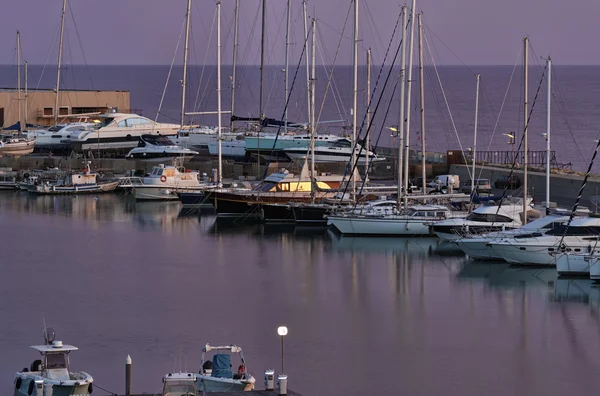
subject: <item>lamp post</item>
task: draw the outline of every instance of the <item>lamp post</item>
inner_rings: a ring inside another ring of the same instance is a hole
[[[510,139],[508,143],[509,144],[511,145],[511,157],[513,163],[515,161],[514,152],[514,147],[516,140],[514,131],[510,133],[503,133],[504,136],[506,136]]]
[[[288,332],[288,330],[286,326],[279,326],[277,330],[278,335],[281,337],[281,372],[283,375],[284,371],[284,336],[286,336]]]

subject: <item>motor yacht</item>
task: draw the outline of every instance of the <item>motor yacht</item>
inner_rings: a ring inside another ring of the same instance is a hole
[[[206,188],[210,185],[200,181],[198,172],[172,166],[162,164],[158,164],[152,168],[151,172],[148,176],[144,177],[141,184],[135,184],[131,185],[132,192],[136,200],[175,200],[179,199],[177,194],[182,192],[195,191]]]
[[[137,159],[149,162],[156,161],[163,161],[174,158],[186,160],[190,159],[195,155],[199,154],[198,152],[173,144],[172,140],[171,140],[165,136],[159,135],[147,134],[140,137],[141,141],[138,143],[138,147],[131,149],[125,157],[128,159]]]

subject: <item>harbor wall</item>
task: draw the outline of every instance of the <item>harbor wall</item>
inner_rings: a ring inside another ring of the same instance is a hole
[[[554,170],[551,174],[550,189],[550,195],[551,201],[562,207],[571,207],[575,202],[583,181],[583,173],[558,173]],[[544,170],[540,169],[528,172],[528,181],[530,194],[534,197],[534,202],[540,204],[546,200],[546,174]],[[596,211],[596,205],[591,202],[592,196],[600,196],[600,178],[597,174],[590,177],[583,193],[580,205],[588,207],[591,211]],[[494,182],[501,176],[510,174],[510,168],[486,166],[477,166],[476,169],[477,178],[491,179],[494,194],[502,193],[502,190],[494,189]],[[450,174],[458,174],[462,183],[470,179],[469,172],[470,166],[455,164],[451,164],[449,168]],[[523,169],[516,169],[512,172],[523,181]]]

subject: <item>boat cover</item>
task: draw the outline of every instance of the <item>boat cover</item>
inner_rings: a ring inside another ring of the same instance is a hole
[[[223,378],[232,378],[232,374],[230,360],[230,354],[215,354],[213,357],[213,370],[211,375],[214,377]]]

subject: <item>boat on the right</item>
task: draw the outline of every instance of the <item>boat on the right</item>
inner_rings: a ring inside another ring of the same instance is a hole
[[[201,364],[201,368],[196,381],[198,391],[203,392],[224,392],[249,391],[254,389],[255,379],[252,375],[247,372],[246,363],[241,347],[234,345],[214,346],[207,344],[202,348]],[[240,363],[236,373],[232,373],[232,365],[231,358],[234,354],[239,356]],[[212,353],[212,360],[208,358],[210,353]]]

